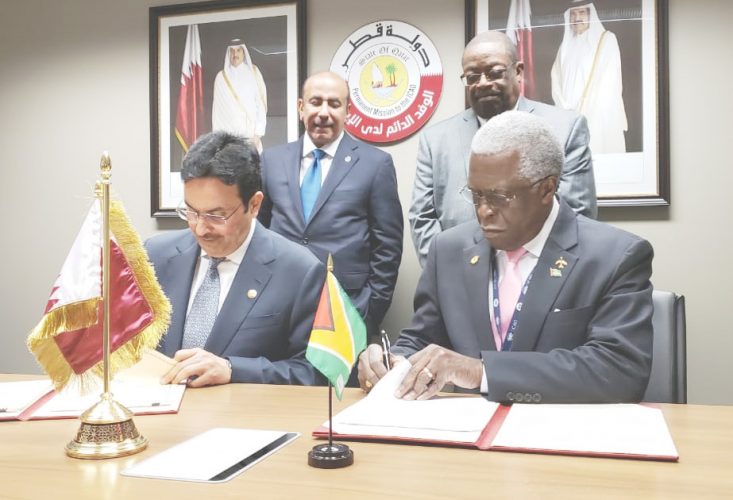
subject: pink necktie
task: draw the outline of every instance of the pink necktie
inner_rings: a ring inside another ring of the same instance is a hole
[[[501,322],[501,338],[502,344],[504,340],[517,304],[523,283],[521,275],[518,267],[518,263],[521,258],[527,251],[522,246],[518,249],[506,252],[508,261],[503,278],[499,286],[499,302]]]

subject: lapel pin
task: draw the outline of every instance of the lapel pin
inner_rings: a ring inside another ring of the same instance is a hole
[[[346,162],[350,162],[352,158],[350,155],[348,156],[346,156],[345,159]]]
[[[473,265],[477,264],[479,260],[479,256],[477,255],[473,255],[470,260],[470,264]]]
[[[556,266],[560,269],[564,269],[568,264],[566,260],[561,256],[560,258],[556,260],[555,265]]]
[[[562,273],[559,269],[551,268],[550,271],[550,276],[553,277],[562,277]]]
[[[256,298],[257,294],[257,291],[253,289],[251,289],[247,291],[247,296],[249,299],[253,299]]]

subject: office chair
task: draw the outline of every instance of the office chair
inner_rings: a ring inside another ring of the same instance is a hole
[[[653,294],[654,313],[652,318],[654,335],[653,358],[650,379],[642,401],[648,402],[673,403],[687,403],[686,374],[686,325],[684,296],[672,292],[655,290]]]

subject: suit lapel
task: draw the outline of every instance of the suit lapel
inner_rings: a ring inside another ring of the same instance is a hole
[[[303,136],[299,140],[288,144],[287,152],[284,161],[283,167],[286,173],[288,188],[293,205],[293,209],[299,214],[299,220],[302,221],[304,220],[300,188],[300,170],[302,158],[303,144]]]
[[[258,225],[255,229],[252,239],[233,281],[224,303],[221,308],[205,346],[205,350],[219,356],[223,354],[255,303],[259,300],[272,274],[268,264],[275,260],[273,244],[265,229]],[[252,291],[256,293],[255,297],[251,297]]]
[[[491,331],[491,323],[488,300],[489,280],[491,273],[490,245],[478,229],[474,236],[474,244],[464,248],[462,264],[464,277],[469,303],[468,309],[471,313],[471,320],[481,350],[496,350]]]
[[[471,143],[475,134],[478,130],[479,126],[477,115],[470,108],[463,113],[463,121],[458,132],[460,143],[460,151],[465,152],[464,157],[464,169],[467,179],[468,173],[469,163],[471,147]]]
[[[185,321],[192,285],[194,272],[199,254],[201,250],[190,232],[184,240],[175,247],[175,252],[169,259],[164,268],[169,275],[160,277],[160,282],[167,283],[166,290],[170,302],[174,305],[168,330],[162,341],[163,352],[171,355],[181,348]]]
[[[524,111],[530,113],[534,111],[535,107],[533,102],[520,95],[518,99],[517,106],[517,111]]]
[[[514,338],[512,350],[519,351],[530,351],[534,349],[547,316],[552,313],[551,309],[573,270],[578,259],[577,255],[570,250],[577,245],[577,222],[574,215],[568,206],[561,202],[558,217],[546,242],[533,273],[530,285]]]
[[[333,158],[329,172],[324,181],[313,208],[309,222],[314,219],[321,208],[344,178],[359,160],[358,149],[358,143],[345,133]]]

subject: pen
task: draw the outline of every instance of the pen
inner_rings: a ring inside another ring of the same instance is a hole
[[[390,357],[390,353],[391,343],[389,337],[386,332],[383,328],[380,332],[382,345],[383,349],[384,363],[388,371],[391,369]]]

